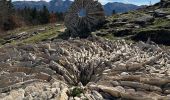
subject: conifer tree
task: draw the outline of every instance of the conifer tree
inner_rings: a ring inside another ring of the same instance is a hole
[[[40,22],[41,24],[45,24],[49,23],[50,14],[46,6],[43,6],[43,8],[41,12],[40,13],[40,17],[39,20],[40,18]]]
[[[112,15],[116,14],[116,11],[114,9],[112,12]]]
[[[4,28],[2,29],[7,30],[11,28],[12,26],[11,20],[10,19],[11,17],[14,13],[14,11],[11,0],[1,0],[0,3],[0,11],[1,9],[0,14],[0,27],[1,29]]]
[[[38,18],[38,13],[36,8],[33,8],[31,11],[30,15],[27,16],[30,16],[31,19],[30,20],[32,23],[33,24],[35,25],[39,23],[38,19],[37,16]]]

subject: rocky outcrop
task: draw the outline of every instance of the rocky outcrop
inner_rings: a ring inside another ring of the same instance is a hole
[[[159,99],[168,100],[170,93],[169,85],[170,81],[169,79],[170,73],[170,58],[169,49],[165,49],[155,44],[149,44],[141,42],[135,43],[128,43],[124,40],[111,41],[100,38],[94,37],[87,39],[78,39],[60,40],[56,40],[48,42],[43,42],[36,44],[32,44],[13,46],[5,46],[0,49],[0,55],[2,59],[0,59],[0,98],[4,100],[36,99],[67,100],[79,100],[83,99],[96,100],[101,100],[105,99],[114,100],[122,99],[143,100],[155,100]]]
[[[136,18],[134,21],[135,24],[138,24],[142,26],[146,24],[154,21],[154,17],[150,15],[143,15],[143,16]]]
[[[170,22],[169,18],[170,14],[170,6],[169,0],[162,1],[154,5],[143,8],[136,11],[132,11],[125,13],[120,14],[116,14],[108,18],[107,17],[107,22],[101,29],[94,32],[92,32],[98,36],[100,36],[105,37],[110,39],[111,36],[116,37],[124,37],[122,38],[138,41],[144,41],[146,42],[149,38],[152,42],[153,41],[158,44],[170,45]]]
[[[161,0],[160,4],[162,8],[163,7],[170,7],[170,1],[168,0]]]

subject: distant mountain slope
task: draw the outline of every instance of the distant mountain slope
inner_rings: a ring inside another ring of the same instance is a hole
[[[41,9],[43,5],[47,6],[50,11],[59,12],[66,12],[69,7],[72,3],[72,1],[68,0],[51,0],[50,2],[42,1],[19,1],[13,2],[15,8],[20,8],[18,9],[22,8],[21,9],[25,7],[25,6],[28,7],[34,8],[34,7],[38,9]],[[113,10],[117,11],[115,12],[117,13],[126,12],[130,10],[134,10],[140,8],[140,6],[138,6],[131,4],[127,4],[115,2],[113,3],[108,3],[104,5],[103,6],[104,10],[106,15],[112,15]]]
[[[72,1],[68,0],[62,1],[64,0],[51,0],[50,2],[42,1],[19,1],[13,2],[14,7],[18,9],[23,9],[24,7],[28,7],[40,9],[44,6],[47,6],[50,11],[59,12],[65,12],[69,7],[72,3]]]
[[[105,14],[108,15],[112,15],[113,10],[115,10],[116,13],[120,13],[127,12],[128,11],[137,9],[142,7],[143,6],[139,6],[131,4],[127,4],[116,2],[112,3],[108,3],[105,5],[104,6]]]
[[[66,12],[66,11],[70,6],[72,3],[72,1],[68,0],[62,1],[64,0],[52,0],[48,3],[50,4],[49,10],[51,11],[58,12]]]
[[[18,9],[23,9],[25,7],[29,7],[34,8],[34,7],[38,9],[40,9],[44,6],[45,6],[49,7],[49,3],[45,1],[15,1],[17,2],[13,2],[14,7]]]

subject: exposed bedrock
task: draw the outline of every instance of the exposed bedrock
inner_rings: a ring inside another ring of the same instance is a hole
[[[36,44],[32,44],[13,46],[7,46],[0,48],[0,98],[10,100],[20,100],[24,99],[29,100],[32,98],[35,99],[39,98],[47,100],[47,99],[60,100],[84,100],[82,99],[97,100],[109,99],[112,100],[124,99],[137,100],[156,100],[160,99],[164,100],[168,100],[170,95],[170,54],[168,48],[160,47],[156,45],[147,44],[142,42],[134,43],[129,43],[124,40],[111,41],[99,38],[90,38],[88,39],[81,39],[59,40],[52,41],[48,42],[44,42]]]

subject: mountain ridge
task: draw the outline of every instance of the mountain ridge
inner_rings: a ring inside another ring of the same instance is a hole
[[[42,1],[17,1],[13,2],[14,7],[18,9],[23,9],[24,7],[28,7],[40,9],[44,6],[47,6],[49,10],[49,11],[58,12],[66,12],[67,10],[71,5],[73,1],[68,0],[62,1],[64,0],[51,0],[50,2]],[[104,5],[103,6],[104,10],[106,15],[108,16],[112,15],[114,9],[116,12],[117,13],[121,13],[126,12],[131,10],[135,10],[144,6],[139,6],[132,4],[128,4],[117,2],[110,2]]]

